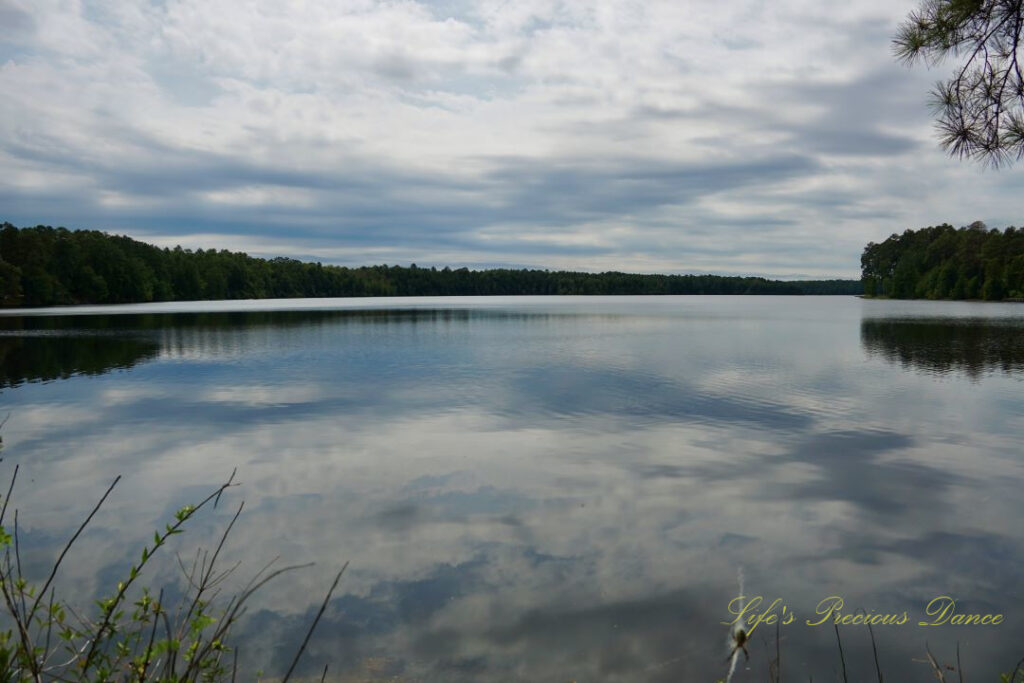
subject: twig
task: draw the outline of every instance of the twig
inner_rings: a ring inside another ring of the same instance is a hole
[[[185,614],[185,622],[189,621],[207,588],[211,586],[211,579],[216,561],[225,543],[228,536],[240,515],[244,507],[244,501],[242,501],[230,522],[225,529],[213,555],[209,560],[208,565],[205,556],[201,566],[199,584],[196,588],[195,596]],[[216,508],[216,498],[214,505]]]
[[[3,500],[2,507],[0,507],[0,526],[2,526],[8,504],[11,498],[12,493],[19,470],[20,466],[16,464],[13,472],[7,493]]]
[[[177,658],[177,652],[173,651],[169,651],[164,669],[164,678],[176,679],[175,673]],[[160,612],[160,616],[162,616],[166,635],[168,642],[173,640],[171,627],[166,610]]]
[[[845,659],[842,646],[837,624],[834,624],[834,626],[841,662],[842,667],[843,679],[844,683],[848,683]]]
[[[50,646],[52,630],[54,621],[53,616],[54,593],[54,589],[51,589],[48,607],[48,615],[46,623],[47,625],[43,653],[43,666],[45,667],[46,661],[50,655]]]
[[[39,603],[43,596],[49,588],[55,577],[64,558],[72,546],[103,504],[109,495],[120,480],[122,476],[118,475],[94,507],[90,513],[67,543],[60,554],[40,592],[27,616],[27,618],[30,622],[38,607]]]
[[[304,651],[313,633],[329,602],[331,597],[348,565],[347,561],[341,569],[335,578],[329,590],[298,651],[281,683],[287,683]],[[324,674],[326,676],[326,667]]]
[[[929,662],[938,681],[942,683],[946,683],[944,675],[939,665],[930,651],[928,644],[926,643],[926,651]]]
[[[67,661],[51,667],[49,668],[59,670],[64,669],[74,663],[84,652],[89,643],[88,641],[83,644],[81,648],[77,650],[74,648],[69,646],[68,651],[72,653],[72,657]],[[49,673],[49,670],[45,670],[50,678],[59,679],[61,677]]]
[[[142,683],[145,679],[146,673],[151,661],[153,645],[155,641],[155,636],[159,622],[159,613],[163,599],[164,592],[161,588],[156,602],[152,603],[152,618],[153,622],[147,646],[146,645],[145,656],[141,668],[138,674],[138,680]]]
[[[872,645],[874,661],[878,678],[878,683],[883,683],[883,676],[880,667],[875,638],[874,638],[872,625],[868,622],[868,627]]]
[[[17,575],[19,584],[23,579],[23,575],[20,554],[19,528],[18,519],[18,510],[14,509],[14,542],[16,563]],[[20,588],[19,595],[21,604],[22,616],[27,614],[24,588]],[[26,625],[31,628],[31,619],[29,619]]]
[[[220,499],[221,495],[225,489],[233,484],[234,478],[237,472],[237,467],[233,469],[233,470],[226,484],[218,491],[214,500],[214,509],[218,506]]]

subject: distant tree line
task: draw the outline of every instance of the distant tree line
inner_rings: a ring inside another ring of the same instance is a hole
[[[900,298],[1004,300],[1024,298],[1024,231],[1011,226],[1002,231],[989,228],[978,220],[969,226],[957,229],[947,224],[894,234],[880,244],[869,243],[864,250],[861,261],[865,295]]]
[[[304,262],[287,258],[262,259],[227,251],[159,248],[124,236],[115,236],[96,231],[74,231],[46,226],[19,229],[7,222],[0,226],[0,305],[7,307],[148,302],[152,301],[328,297],[397,296],[688,294],[854,294],[862,292],[860,281],[842,280],[784,282],[753,277],[729,277],[710,275],[647,275],[612,272],[600,273],[499,269],[484,270],[423,268],[380,265],[352,268]]]

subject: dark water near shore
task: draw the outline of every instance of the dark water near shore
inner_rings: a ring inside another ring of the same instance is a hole
[[[783,680],[836,680],[840,665],[832,626],[808,626],[821,599],[841,595],[845,612],[908,613],[906,625],[874,627],[886,681],[929,681],[925,643],[941,662],[954,663],[958,641],[968,681],[994,680],[1024,655],[1024,305],[870,300],[841,297],[555,297],[496,299],[322,300],[205,303],[76,310],[64,315],[0,314],[0,419],[9,412],[0,475],[22,467],[15,497],[28,569],[44,567],[117,474],[125,477],[66,567],[62,587],[86,597],[123,574],[130,558],[179,505],[196,500],[238,468],[241,485],[180,537],[182,557],[211,542],[244,498],[245,510],[230,538],[227,564],[241,560],[237,584],[272,558],[318,565],[281,578],[260,594],[239,637],[245,666],[273,675],[286,666],[334,573],[345,560],[351,563],[307,653],[305,675],[318,675],[326,661],[339,680],[482,681],[711,681],[725,676],[728,609],[742,569],[746,594],[781,601],[797,620],[779,628]],[[927,602],[942,594],[955,598],[958,612],[1005,614],[1000,626],[919,626]],[[849,625],[840,629],[850,680],[876,680],[867,629]],[[764,681],[776,648],[774,627],[759,626],[734,681]],[[154,584],[175,582],[182,572],[170,553],[149,577]]]

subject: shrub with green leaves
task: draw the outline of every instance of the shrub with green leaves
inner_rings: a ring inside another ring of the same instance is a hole
[[[116,478],[60,552],[44,581],[38,585],[28,582],[22,572],[16,510],[12,529],[4,526],[17,474],[16,466],[0,511],[0,591],[8,624],[0,632],[0,681],[211,681],[234,680],[238,665],[238,650],[230,644],[231,629],[243,614],[248,599],[265,584],[283,573],[311,565],[276,567],[274,560],[257,572],[241,591],[225,601],[218,600],[221,584],[238,566],[220,570],[217,563],[226,541],[245,504],[240,504],[212,551],[198,551],[190,568],[182,565],[188,589],[172,608],[165,604],[163,589],[155,595],[150,587],[138,585],[144,570],[197,513],[207,506],[216,507],[226,489],[234,486],[234,475],[198,503],[180,508],[162,530],[155,530],[151,544],[144,546],[121,580],[88,611],[57,596],[54,581],[69,552],[120,480]],[[343,573],[342,566],[283,681],[290,677]]]

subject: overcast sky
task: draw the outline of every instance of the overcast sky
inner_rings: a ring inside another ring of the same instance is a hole
[[[345,264],[380,263],[753,274],[783,277],[858,276],[861,248],[894,232],[945,222],[963,226],[978,218],[995,227],[1022,223],[1022,167],[993,171],[948,158],[938,149],[927,104],[928,88],[954,67],[905,69],[891,58],[890,36],[917,0],[861,0],[856,2],[709,0],[563,2],[534,0],[379,2],[365,0],[0,0],[0,221],[110,230],[162,245],[228,249]]]

